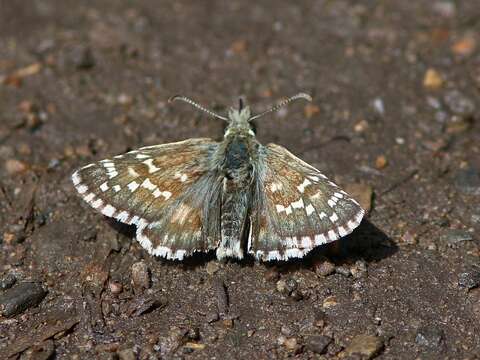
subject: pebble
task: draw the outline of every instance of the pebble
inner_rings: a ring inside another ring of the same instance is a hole
[[[443,331],[433,326],[426,326],[418,329],[415,340],[417,344],[427,347],[432,348],[436,348],[440,346],[443,340]]]
[[[35,307],[43,300],[47,293],[47,292],[40,284],[25,282],[26,283],[21,283],[11,288],[0,294],[0,315],[7,317],[11,317],[21,313],[31,307]]]
[[[212,275],[216,273],[220,268],[220,266],[218,262],[216,261],[210,261],[206,266],[206,270],[207,274]]]
[[[282,280],[277,281],[276,286],[277,291],[281,293],[286,295],[290,295],[293,291],[297,289],[297,284],[295,280],[290,278],[290,279],[285,280],[281,279]]]
[[[363,358],[370,359],[377,355],[383,348],[384,344],[381,338],[370,335],[362,334],[354,337],[350,343],[344,351],[347,356],[359,355]]]
[[[458,285],[463,288],[465,288],[469,290],[480,286],[480,268],[472,268],[472,269],[466,272],[460,274],[458,278]]]
[[[350,271],[353,277],[358,279],[359,278],[365,277],[367,274],[367,263],[363,260],[357,260],[353,266],[351,266]]]
[[[320,275],[325,277],[334,273],[335,271],[335,266],[332,262],[325,258],[321,258],[323,259],[315,262],[313,267],[316,274]]]
[[[133,264],[131,269],[132,273],[132,284],[137,290],[141,290],[150,288],[151,284],[150,270],[146,264],[142,261]]]
[[[304,111],[305,117],[309,119],[320,112],[320,108],[318,106],[310,104],[308,104],[304,107]]]
[[[368,129],[369,125],[367,121],[363,119],[361,120],[355,124],[354,129],[354,131],[358,133],[362,133],[366,131]]]
[[[322,335],[314,335],[307,337],[305,340],[305,345],[307,349],[315,353],[319,354],[323,354],[326,352],[328,345],[332,342],[332,338]]]
[[[17,279],[16,279],[15,275],[11,274],[7,274],[0,279],[0,290],[5,290],[11,288],[15,283]]]
[[[458,171],[455,177],[455,185],[458,190],[465,194],[479,196],[480,194],[480,174],[478,170],[470,167],[471,168],[463,169]]]
[[[433,90],[439,89],[443,84],[444,82],[442,76],[434,69],[431,68],[426,71],[423,81],[423,86],[428,89]]]
[[[465,230],[457,229],[451,229],[449,230],[448,230],[440,236],[440,240],[450,245],[452,245],[465,241],[472,241],[473,239],[473,235],[469,232]]]
[[[21,173],[26,171],[28,168],[27,164],[19,160],[15,159],[8,159],[5,163],[5,170],[6,170],[8,174],[13,175]]]
[[[377,98],[373,100],[372,104],[375,111],[380,115],[384,115],[385,113],[385,109],[383,100],[381,98]]]
[[[377,157],[375,161],[375,167],[380,170],[385,168],[388,164],[388,161],[385,155],[381,155]]]
[[[339,266],[335,268],[335,272],[344,276],[347,277],[351,276],[350,268],[349,268],[345,266]]]
[[[345,191],[351,195],[355,199],[359,202],[363,209],[367,210],[367,213],[371,210],[373,193],[373,189],[370,185],[366,184],[358,183],[351,183],[345,185]]]
[[[459,115],[465,118],[471,117],[475,111],[475,105],[471,99],[467,97],[457,90],[452,90],[445,94],[444,99],[445,103],[453,114]]]
[[[335,296],[330,296],[326,298],[325,299],[322,305],[324,309],[327,309],[336,306],[338,303]]]
[[[133,349],[125,349],[123,350],[117,352],[117,353],[119,360],[136,360],[137,358]]]
[[[474,51],[476,47],[476,42],[474,37],[470,35],[467,35],[454,43],[451,48],[452,52],[460,56],[467,56],[471,55]]]
[[[111,293],[114,294],[120,294],[123,290],[123,286],[120,282],[114,281],[113,281],[109,283],[109,288]]]
[[[300,346],[297,339],[294,337],[290,338],[287,338],[284,342],[283,344],[287,350],[296,352],[297,351],[299,350]]]

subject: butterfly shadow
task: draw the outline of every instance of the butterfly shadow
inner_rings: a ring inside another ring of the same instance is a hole
[[[353,233],[334,242],[315,248],[303,258],[299,259],[293,259],[289,261],[273,262],[268,265],[274,267],[279,270],[287,272],[294,272],[301,269],[310,268],[316,264],[328,259],[338,266],[354,264],[358,260],[362,259],[368,263],[372,262],[376,262],[391,256],[398,251],[398,247],[392,239],[383,231],[367,220],[364,220],[361,224]]]

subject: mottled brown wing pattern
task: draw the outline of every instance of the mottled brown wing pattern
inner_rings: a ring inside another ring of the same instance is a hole
[[[205,203],[216,205],[219,201],[220,187],[216,176],[209,171],[209,159],[219,144],[209,139],[191,139],[175,143],[146,147],[88,165],[75,172],[72,176],[72,180],[77,190],[86,202],[98,211],[121,222],[137,226],[137,239],[149,253],[173,259],[180,259],[197,251],[206,251],[216,247],[218,240],[218,224],[220,205],[211,210],[205,210]]]
[[[330,181],[318,170],[296,157],[283,147],[273,144],[269,144],[260,151],[260,165],[254,191],[254,200],[258,205],[251,215],[251,229],[248,241],[248,251],[258,259],[265,260],[284,260],[294,257],[301,257],[316,246],[336,240],[352,232],[360,223],[365,213],[358,203],[334,183]]]

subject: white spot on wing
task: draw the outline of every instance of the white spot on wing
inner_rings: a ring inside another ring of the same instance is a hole
[[[151,157],[149,155],[145,155],[145,154],[140,153],[136,155],[136,158],[139,159],[146,159]]]
[[[115,185],[114,184],[113,189],[115,192],[119,192],[121,190],[121,186],[119,185]]]
[[[115,212],[116,212],[116,208],[110,205],[106,205],[102,210],[102,214],[106,215],[104,216],[112,217]]]
[[[161,169],[157,167],[153,164],[153,158],[152,160],[151,158],[144,161],[143,160],[143,164],[147,165],[149,173],[153,173]]]
[[[304,179],[303,183],[298,186],[297,187],[297,188],[302,194],[305,190],[305,189],[307,186],[312,184],[311,181],[310,182],[307,178],[305,179]]]
[[[142,187],[152,191],[156,189],[158,187],[152,183],[151,182],[149,178],[146,178],[142,183],[141,185]]]
[[[309,204],[305,209],[307,216],[308,216],[315,212],[315,210],[313,206],[311,205],[313,204]]]
[[[297,209],[305,208],[304,207],[303,199],[301,197],[298,201],[294,202],[291,203],[292,208]]]
[[[336,213],[334,212],[329,218],[332,223],[336,222],[338,219],[338,217]]]
[[[131,181],[133,182],[130,182],[127,186],[131,192],[134,192],[139,186],[139,184],[135,181]]]
[[[77,171],[73,173],[71,178],[73,183],[75,186],[79,184],[81,181],[81,179],[78,173],[78,171]]]
[[[108,184],[109,183],[105,182],[100,185],[100,189],[104,192],[108,190],[109,188]]]
[[[83,194],[88,191],[88,187],[85,185],[78,185],[76,188],[78,192],[78,193]]]
[[[98,200],[93,201],[91,204],[92,207],[96,209],[97,208],[103,205],[103,201],[100,199],[96,199]]]
[[[139,175],[132,167],[128,167],[127,172],[128,170],[129,175],[131,175],[133,177],[139,177]]]

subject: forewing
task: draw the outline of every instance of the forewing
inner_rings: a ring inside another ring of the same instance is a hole
[[[75,172],[72,176],[72,180],[77,190],[86,202],[98,211],[121,222],[137,226],[137,239],[149,253],[173,259],[180,259],[196,251],[203,251],[216,247],[215,240],[219,226],[220,206],[214,206],[211,211],[205,204],[215,205],[219,200],[221,186],[215,173],[209,170],[210,159],[218,144],[209,139],[192,139],[181,142],[146,147],[88,165]]]
[[[251,216],[251,230],[249,237],[248,249],[257,259],[266,260],[285,260],[292,257],[301,257],[316,246],[336,240],[352,232],[360,223],[365,213],[358,203],[315,168],[296,157],[283,147],[272,143],[261,149],[255,189],[253,210]]]

